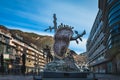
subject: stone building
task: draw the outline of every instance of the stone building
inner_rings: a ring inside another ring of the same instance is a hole
[[[3,69],[1,70],[0,71],[5,70],[3,71],[8,71],[9,66],[10,68],[11,59],[14,59],[13,54],[12,56],[13,47],[11,47],[10,42],[11,38],[11,34],[10,34],[8,29],[1,26],[0,29],[0,69]],[[4,66],[3,68],[1,67]]]

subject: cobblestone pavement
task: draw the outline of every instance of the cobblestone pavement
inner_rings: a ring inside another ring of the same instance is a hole
[[[0,80],[33,80],[33,76],[29,76],[17,75],[0,75]]]

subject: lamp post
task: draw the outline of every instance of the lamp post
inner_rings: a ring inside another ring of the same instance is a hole
[[[8,73],[11,73],[12,67],[12,65],[10,63],[8,67],[9,69]]]

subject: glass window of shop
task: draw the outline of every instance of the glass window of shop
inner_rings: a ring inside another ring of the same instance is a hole
[[[109,73],[113,72],[112,71],[112,62],[109,62],[107,65],[108,74]]]

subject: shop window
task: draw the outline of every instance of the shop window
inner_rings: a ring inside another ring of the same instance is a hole
[[[110,62],[107,64],[108,72],[109,73],[113,72],[112,71],[112,62]]]

